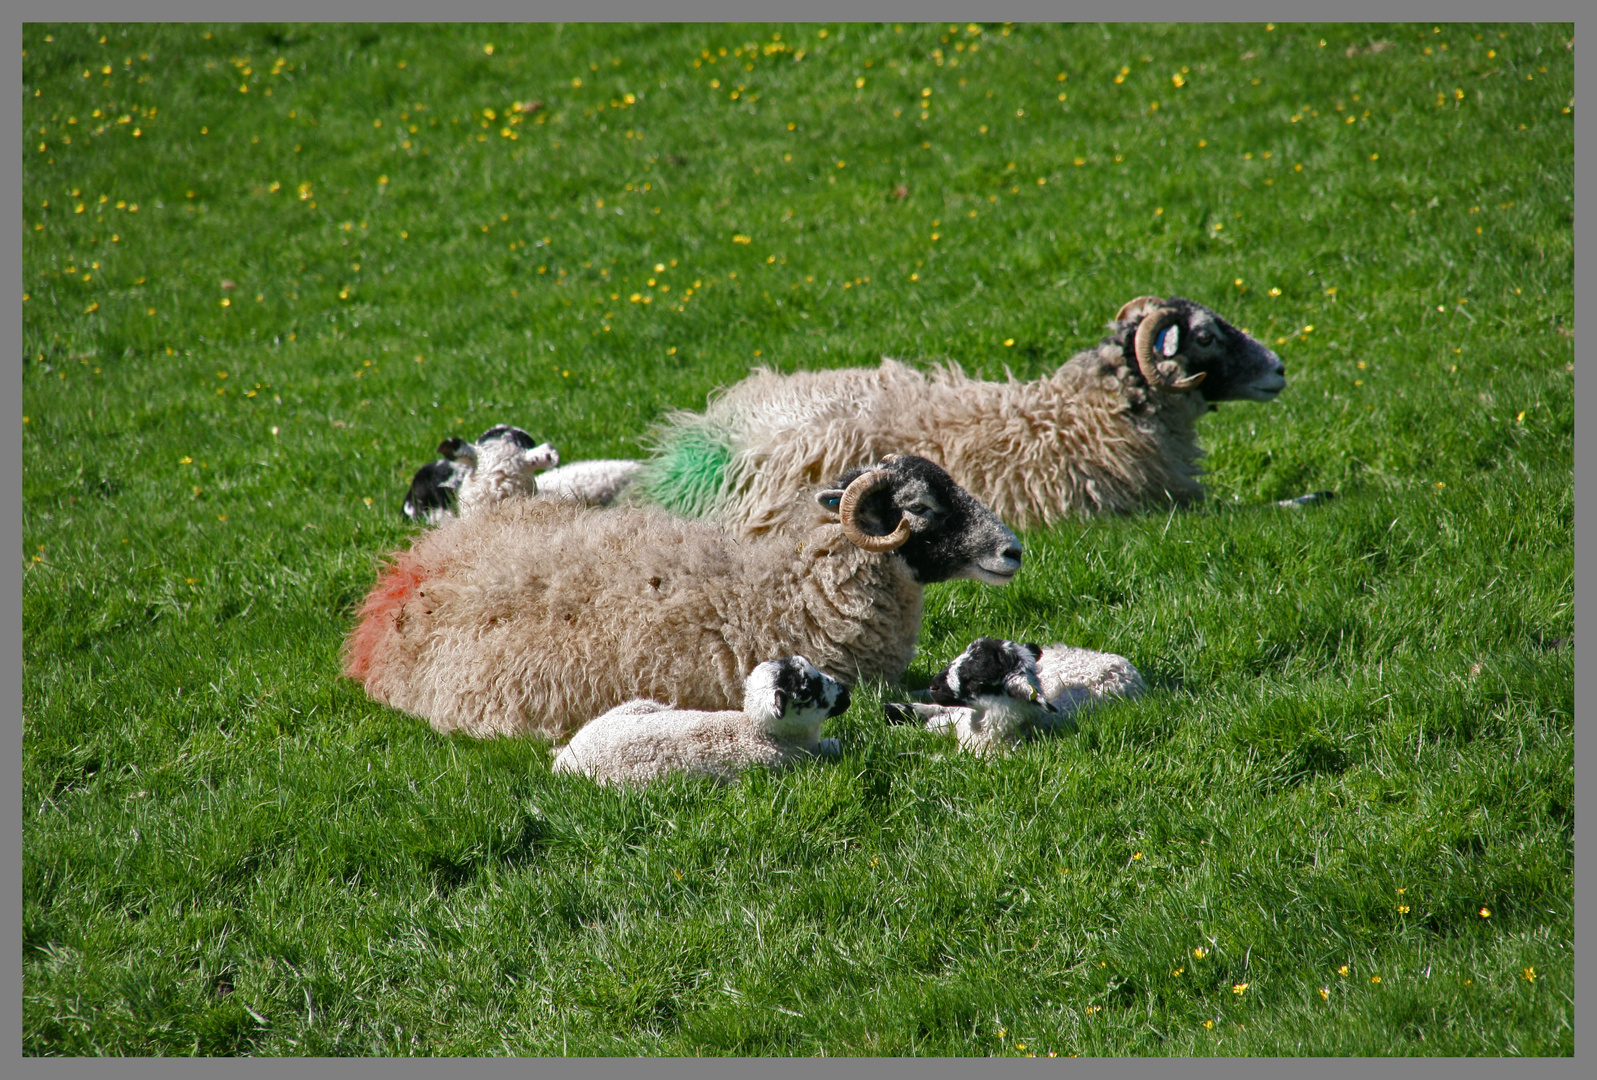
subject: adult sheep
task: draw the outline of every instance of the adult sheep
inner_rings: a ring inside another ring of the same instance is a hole
[[[556,738],[621,703],[643,697],[690,709],[739,709],[746,679],[757,664],[775,657],[801,655],[846,686],[865,676],[897,681],[914,656],[926,584],[965,576],[1003,585],[1021,568],[1022,546],[1009,529],[934,463],[915,456],[891,456],[867,469],[851,469],[810,499],[795,491],[809,518],[767,538],[741,541],[712,523],[686,520],[654,508],[593,509],[551,500],[509,499],[420,535],[410,550],[397,554],[363,604],[346,648],[345,669],[375,699],[424,717],[438,730],[484,735],[539,733]]]
[[[664,419],[655,454],[634,483],[631,498],[657,503],[687,516],[712,518],[740,535],[757,535],[778,525],[792,489],[889,453],[917,454],[937,462],[959,483],[1011,525],[1028,527],[1168,502],[1184,504],[1201,498],[1195,423],[1216,401],[1273,399],[1285,385],[1284,366],[1275,353],[1203,305],[1183,298],[1139,297],[1122,306],[1102,343],[1073,357],[1051,375],[1029,382],[973,380],[951,363],[924,373],[887,358],[875,369],[853,368],[782,375],[763,367],[713,399],[704,413],[678,412]]]

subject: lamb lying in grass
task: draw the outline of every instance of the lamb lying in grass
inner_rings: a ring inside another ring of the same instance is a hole
[[[559,465],[559,453],[547,442],[535,445],[531,436],[521,428],[500,424],[489,429],[473,444],[452,436],[437,447],[441,459],[424,466],[416,473],[402,510],[408,518],[422,524],[435,525],[458,514],[465,515],[513,496],[538,494],[539,486],[534,474]]]
[[[885,706],[889,722],[922,723],[929,732],[954,732],[962,749],[981,754],[999,753],[1054,728],[1075,728],[1075,715],[1111,696],[1136,697],[1146,690],[1140,674],[1124,657],[1060,644],[1047,647],[985,637],[975,641],[934,678],[929,689],[930,703],[890,703]]]
[[[643,785],[675,771],[710,776],[727,783],[752,765],[778,769],[812,756],[837,756],[837,740],[818,737],[824,719],[844,713],[850,704],[850,690],[823,673],[801,655],[757,664],[746,681],[743,711],[700,711],[679,709],[643,698],[615,707],[582,727],[554,760],[553,772],[580,772],[600,782]]]

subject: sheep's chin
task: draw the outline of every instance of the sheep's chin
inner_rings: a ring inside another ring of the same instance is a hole
[[[1231,396],[1236,399],[1260,401],[1270,401],[1275,399],[1286,385],[1284,376],[1269,374],[1250,384],[1236,388]]]
[[[1004,560],[1005,568],[1001,570],[993,570],[974,563],[953,577],[960,578],[968,578],[978,580],[988,584],[998,586],[1007,585],[1019,571],[1020,563],[1009,560]],[[1012,568],[1006,565],[1013,562]]]

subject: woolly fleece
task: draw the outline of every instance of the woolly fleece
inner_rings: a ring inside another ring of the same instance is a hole
[[[635,701],[616,707],[582,727],[554,760],[553,772],[580,772],[602,783],[625,783],[640,786],[673,772],[707,775],[727,782],[749,767],[783,768],[810,757],[838,755],[837,740],[820,738],[820,729],[844,691],[836,681],[828,680],[821,702],[790,702],[785,710],[777,710],[772,698],[770,674],[783,661],[762,663],[749,678],[742,711],[678,711],[655,701]],[[808,671],[815,672],[802,658],[796,658]]]
[[[558,738],[610,708],[636,698],[658,699],[686,709],[735,709],[743,698],[744,680],[758,663],[773,656],[804,654],[823,672],[847,686],[864,677],[896,681],[913,658],[922,612],[923,589],[900,557],[863,552],[844,539],[839,524],[812,512],[810,528],[741,544],[716,527],[645,508],[594,509],[536,499],[510,499],[418,536],[411,550],[396,555],[361,608],[346,649],[345,669],[375,699],[425,718],[440,732],[462,731],[479,736],[536,733]]]

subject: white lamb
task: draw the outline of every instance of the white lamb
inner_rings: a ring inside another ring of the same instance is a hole
[[[652,700],[637,700],[615,707],[582,727],[554,760],[553,772],[580,772],[602,783],[645,785],[672,772],[705,775],[727,783],[749,767],[783,768],[806,758],[838,755],[838,741],[818,737],[824,720],[845,712],[850,705],[850,690],[817,669],[802,655],[757,664],[746,681],[742,711],[681,710]]]
[[[538,497],[595,506],[609,506],[636,475],[643,465],[641,461],[626,459],[587,459],[554,468],[540,476],[537,483]]]
[[[931,703],[889,703],[885,709],[890,722],[919,722],[932,732],[954,732],[962,749],[981,754],[999,753],[1055,728],[1074,729],[1078,714],[1112,696],[1134,698],[1146,690],[1140,673],[1122,656],[1059,644],[1046,647],[984,637],[978,639],[934,677],[928,692]]]
[[[421,468],[414,477],[402,511],[412,520],[433,526],[454,517],[473,513],[513,496],[534,496],[540,491],[536,473],[559,465],[559,453],[547,442],[535,445],[530,434],[519,428],[502,424],[491,427],[474,444],[452,437],[439,444],[440,459]]]

